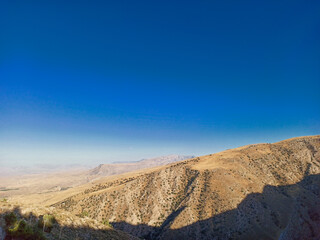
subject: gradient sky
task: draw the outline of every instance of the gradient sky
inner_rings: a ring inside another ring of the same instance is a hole
[[[0,165],[64,164],[68,163],[93,164],[133,160],[169,154],[187,154],[202,155],[252,143],[277,141],[296,136],[320,134],[320,0],[255,1],[138,1],[25,1],[3,0],[0,4]]]

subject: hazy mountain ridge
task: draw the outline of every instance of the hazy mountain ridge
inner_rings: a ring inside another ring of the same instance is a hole
[[[74,169],[70,166],[62,171],[57,165],[52,171],[59,169],[57,172],[47,172],[48,166],[38,166],[34,168],[29,168],[25,170],[21,168],[16,168],[18,173],[14,172],[15,168],[11,169],[13,172],[11,175],[0,176],[0,197],[7,197],[22,194],[22,195],[38,193],[46,193],[62,191],[71,188],[94,181],[99,178],[134,171],[146,168],[149,168],[164,165],[189,158],[193,156],[173,155],[157,157],[128,163],[114,164],[101,164],[97,167],[88,170],[84,166],[74,165]],[[29,174],[23,175],[20,171],[25,171],[29,172],[31,170],[37,174]],[[43,173],[41,173],[41,169],[43,169]]]
[[[291,240],[293,235],[300,239],[317,239],[320,235],[320,209],[314,206],[318,203],[320,188],[320,181],[318,175],[320,171],[320,136],[311,136],[292,139],[273,144],[256,144],[229,150],[219,153],[188,160],[162,167],[154,171],[136,176],[120,178],[116,180],[103,180],[79,194],[68,198],[53,206],[66,209],[77,214],[87,211],[92,218],[99,219],[107,219],[118,228],[135,235],[153,239],[217,239],[271,239]]]
[[[154,167],[169,164],[174,162],[181,161],[186,159],[193,158],[194,156],[172,155],[167,155],[169,156],[165,156],[148,159],[143,159],[139,161],[134,162],[120,163],[105,164],[101,164],[97,167],[89,171],[89,175],[102,176],[107,176],[120,174],[137,170],[141,169]]]

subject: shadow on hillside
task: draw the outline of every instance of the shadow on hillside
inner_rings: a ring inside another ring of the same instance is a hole
[[[170,229],[170,226],[173,221],[185,207],[182,207],[170,215],[163,223],[160,227],[153,227],[146,225],[132,225],[125,222],[112,223],[115,228],[122,230],[136,236],[150,240],[159,239],[171,240],[183,239],[198,240],[211,239],[239,239],[254,240],[261,239],[298,240],[305,239],[320,240],[320,175],[311,175],[304,178],[301,182],[292,185],[276,186],[266,185],[262,193],[254,193],[250,194],[239,204],[237,208],[217,215],[211,218],[197,222],[179,229]]]
[[[187,206],[183,206],[169,215],[160,227],[154,227],[146,225],[134,225],[124,222],[111,223],[115,228],[144,239],[151,240],[163,239],[164,240],[177,240],[181,239],[185,240],[226,239],[250,239],[255,240],[268,239],[291,240],[309,239],[312,240],[320,239],[320,174],[307,176],[300,182],[294,185],[276,186],[266,185],[262,193],[254,193],[250,194],[239,204],[237,208],[217,215],[208,219],[200,221],[179,229],[169,229],[173,221]],[[57,222],[48,237],[48,239],[59,239],[60,234],[62,239],[82,239],[86,240],[101,239],[119,239],[118,232],[111,230],[99,230],[90,228],[62,227]],[[23,216],[29,219],[35,218],[35,215]],[[22,215],[18,208],[14,210],[18,215]]]

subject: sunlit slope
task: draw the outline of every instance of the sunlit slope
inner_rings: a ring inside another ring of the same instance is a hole
[[[320,218],[312,213],[320,214],[320,210],[313,206],[319,206],[319,192],[320,187],[318,174],[320,173],[320,136],[311,136],[291,139],[273,144],[256,144],[184,161],[134,175],[128,175],[110,180],[102,180],[79,193],[53,205],[62,208],[77,214],[88,212],[90,217],[97,219],[107,219],[120,229],[135,235],[147,237],[154,239],[175,239],[179,238],[192,239],[226,239],[230,238],[239,239],[283,239],[290,239],[290,234],[301,235],[308,239],[312,239],[319,234]],[[298,219],[292,220],[293,215]],[[296,226],[296,222],[303,223]]]

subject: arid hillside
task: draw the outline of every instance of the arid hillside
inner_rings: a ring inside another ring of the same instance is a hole
[[[283,240],[302,239],[320,239],[320,136],[310,136],[291,139],[272,144],[260,144],[250,145],[214,154],[175,163],[162,167],[132,175],[128,174],[113,178],[101,179],[72,196],[53,204],[54,207],[64,209],[78,215],[86,214],[90,217],[100,221],[107,220],[112,223],[114,227],[139,237],[143,237],[147,239],[279,239]]]

